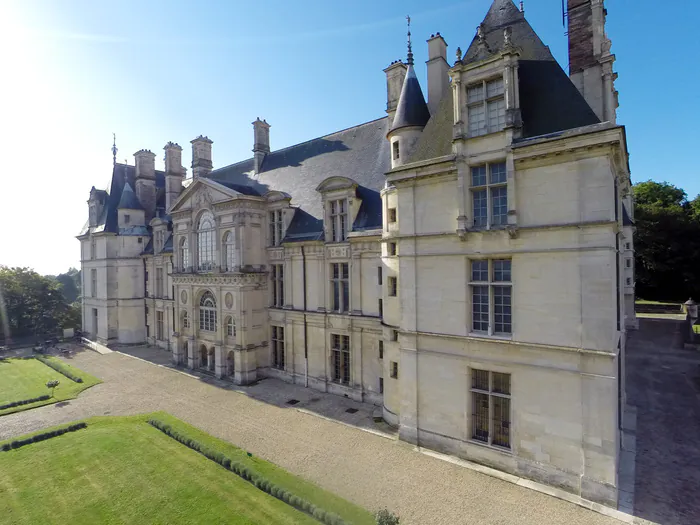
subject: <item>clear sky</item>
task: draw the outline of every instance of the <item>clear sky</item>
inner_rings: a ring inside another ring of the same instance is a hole
[[[79,242],[74,238],[86,220],[90,186],[107,189],[111,173],[112,132],[117,133],[118,161],[133,164],[133,152],[145,147],[157,154],[157,169],[162,169],[163,145],[171,140],[183,146],[183,165],[190,166],[190,140],[202,133],[212,138],[215,168],[250,157],[253,139],[251,122],[258,116],[269,122],[273,150],[384,116],[386,98],[384,68],[393,60],[405,57],[405,14],[411,14],[417,72],[425,93],[426,38],[439,30],[448,43],[448,60],[453,63],[456,46],[466,49],[492,0],[358,0],[351,2],[264,0],[253,1],[105,0],[0,0],[0,62],[3,74],[0,86],[0,264],[30,266],[42,273],[59,273],[79,264]],[[700,3],[687,0],[663,4],[653,0],[608,0],[608,32],[616,55],[620,101],[618,123],[626,124],[633,180],[667,180],[685,189],[691,198],[700,192],[700,169],[686,158],[698,147],[695,129],[700,112],[700,77],[693,53]],[[526,17],[566,70],[568,64],[560,0],[525,0]],[[672,5],[682,5],[681,16],[670,17]]]

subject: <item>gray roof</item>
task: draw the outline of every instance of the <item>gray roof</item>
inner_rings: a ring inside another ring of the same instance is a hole
[[[453,122],[454,114],[452,89],[449,89],[445,95],[441,100],[434,114],[429,120],[416,144],[415,149],[408,162],[414,162],[427,160],[451,154],[452,152]]]
[[[430,114],[412,64],[409,62],[407,72],[404,80],[391,130],[394,131],[406,127],[411,127],[415,126],[424,127],[430,118]]]
[[[299,144],[269,153],[264,159],[260,173],[254,174],[253,158],[212,171],[207,177],[228,187],[245,194],[263,195],[273,190],[291,194],[291,205],[298,207],[286,234],[286,240],[322,240],[323,222],[323,208],[322,195],[315,189],[329,177],[340,176],[352,179],[358,184],[357,195],[362,201],[358,215],[353,226],[354,231],[381,227],[381,201],[379,193],[385,182],[384,173],[390,169],[389,144],[386,138],[389,120],[385,117]]]
[[[118,209],[122,209],[143,210],[143,208],[139,201],[130,184],[127,182],[124,186],[122,193],[121,198],[118,205]]]

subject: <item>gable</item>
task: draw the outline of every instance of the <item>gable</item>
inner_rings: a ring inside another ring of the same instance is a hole
[[[200,178],[193,181],[183,192],[172,207],[170,212],[205,208],[209,207],[213,204],[230,200],[244,194],[208,179]]]

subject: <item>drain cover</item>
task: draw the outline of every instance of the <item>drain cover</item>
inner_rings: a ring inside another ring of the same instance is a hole
[[[299,403],[300,401],[295,399],[291,399],[286,402],[289,405],[295,405]]]
[[[347,413],[354,414],[358,412],[358,409],[352,408],[347,408],[345,412]]]

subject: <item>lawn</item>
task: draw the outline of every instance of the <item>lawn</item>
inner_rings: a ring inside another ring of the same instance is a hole
[[[83,383],[77,383],[55,370],[35,359],[6,359],[0,360],[0,405],[17,401],[34,398],[52,393],[46,386],[47,381],[56,379],[60,381],[59,386],[55,388],[54,395],[51,399],[0,411],[0,416],[7,414],[77,397],[80,392],[101,382],[97,379],[76,368],[69,366],[66,362],[54,357],[49,357],[48,359],[61,364],[72,371],[75,375],[83,379]]]
[[[87,419],[88,428],[0,454],[0,514],[3,524],[65,523],[78,524],[140,523],[159,524],[319,524],[314,519],[262,491],[233,473],[162,433],[145,422],[151,417],[167,422],[209,447],[224,452],[232,459],[246,464],[273,482],[329,511],[339,514],[349,523],[368,525],[374,523],[370,513],[259,458],[249,457],[244,451],[206,434],[164,413],[128,417],[99,417]]]

